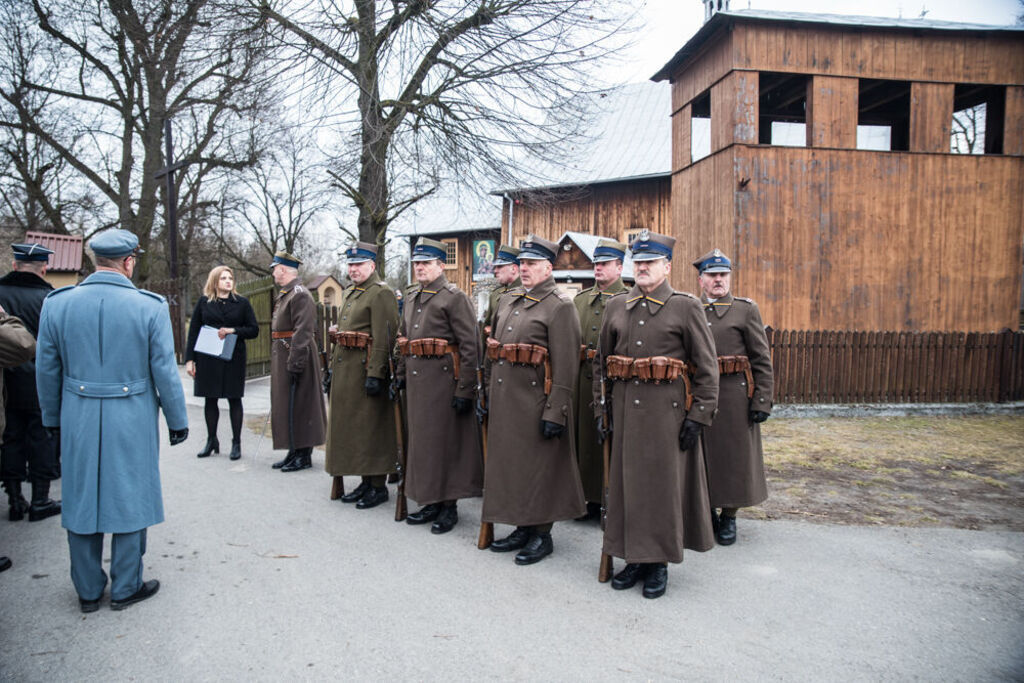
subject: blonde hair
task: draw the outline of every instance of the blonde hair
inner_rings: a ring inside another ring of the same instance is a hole
[[[226,271],[232,274],[232,289],[229,295],[230,299],[238,295],[235,287],[235,283],[233,270],[228,266],[223,265],[213,268],[209,274],[204,289],[204,295],[211,301],[218,299],[218,286],[221,275]]]

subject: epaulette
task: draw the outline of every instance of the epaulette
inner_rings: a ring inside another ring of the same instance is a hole
[[[413,293],[418,290],[419,286],[418,282],[407,286],[405,288],[403,291],[407,293]]]
[[[567,302],[572,302],[573,298],[570,295],[559,288],[554,288],[554,294],[561,300]]]
[[[615,297],[621,295],[627,294],[629,290],[628,289],[624,289],[622,290],[617,292],[611,293],[602,293],[605,294],[610,298]]]
[[[508,290],[501,295],[503,296],[507,294],[516,295],[525,295],[526,291],[525,287],[515,287]]]
[[[583,289],[579,292],[576,294],[574,298],[578,298],[585,295],[589,295],[594,289],[594,287],[590,287]]]
[[[63,287],[55,289],[49,293],[45,298],[51,298],[61,293],[75,288],[78,285],[68,285]]]
[[[755,303],[752,299],[744,297],[741,297],[735,296],[733,297],[734,301],[743,301],[751,304]]]
[[[458,286],[453,283],[449,282],[446,285],[446,289],[449,291],[454,292],[458,292],[459,290]]]
[[[138,289],[137,291],[142,294],[149,296],[161,302],[162,303],[166,302],[166,298],[159,294],[148,290],[142,289]]]
[[[302,284],[296,284],[293,290],[293,291],[297,292],[308,291]]]
[[[672,295],[679,295],[688,297],[692,299],[699,300],[696,296],[690,293],[681,291],[673,290]]]

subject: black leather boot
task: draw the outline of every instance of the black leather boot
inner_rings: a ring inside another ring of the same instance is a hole
[[[236,460],[240,459],[241,455],[240,448],[240,441],[234,441],[233,439],[229,458],[232,460]]]
[[[213,452],[219,453],[219,440],[215,437],[208,437],[205,447],[197,455],[198,458],[204,458],[210,456]]]
[[[281,469],[293,461],[297,451],[289,450],[286,455],[283,459],[272,464],[272,469]]]
[[[735,517],[728,517],[723,514],[720,518],[720,522],[716,537],[719,544],[724,546],[733,544],[736,540],[737,534]]]
[[[720,517],[718,511],[713,506],[711,509],[711,517],[713,532],[717,537],[720,527]]]
[[[618,573],[613,578],[611,584],[613,589],[618,590],[624,590],[632,588],[636,584],[638,580],[645,578],[648,565],[636,563],[629,563]]]
[[[21,495],[21,482],[14,480],[3,480],[3,488],[7,491],[9,506],[9,521],[19,521],[23,519],[30,506],[28,501]]]
[[[8,569],[12,566],[12,562],[7,556],[2,556],[0,559],[0,572],[6,571]]]
[[[356,505],[356,508],[361,510],[375,507],[387,501],[389,497],[389,492],[385,485],[381,487],[371,487],[362,497]]]
[[[515,563],[519,565],[527,565],[536,563],[553,552],[553,542],[550,533],[539,533],[533,535],[522,550],[515,557]]]
[[[369,491],[371,487],[368,481],[363,480],[354,490],[341,496],[340,500],[344,503],[357,503]]]
[[[643,593],[643,597],[651,599],[661,597],[665,593],[667,586],[667,564],[655,563],[646,565],[647,569],[644,582]]]
[[[29,522],[39,521],[61,513],[61,502],[53,500],[49,498],[50,481],[37,481],[32,483],[32,499],[29,511]]]
[[[295,450],[295,455],[291,462],[286,464],[281,468],[281,472],[293,472],[298,471],[312,467],[311,458],[312,448],[303,448]]]
[[[490,550],[494,552],[507,552],[520,549],[524,547],[530,539],[532,532],[530,527],[517,527],[509,536],[495,541],[490,545]]]
[[[436,520],[431,527],[431,533],[436,534],[443,534],[451,531],[458,522],[458,513],[456,504],[442,506],[439,514]]]
[[[432,522],[437,519],[441,511],[441,505],[438,503],[433,503],[425,506],[415,512],[408,515],[406,519],[407,524],[414,525],[426,524]]]

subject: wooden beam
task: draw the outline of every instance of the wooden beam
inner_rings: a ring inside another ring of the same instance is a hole
[[[671,119],[672,133],[672,172],[678,171],[692,164],[692,106],[688,104],[674,114]]]
[[[808,83],[807,92],[807,145],[811,147],[856,148],[857,118],[858,79],[853,78],[826,76],[813,76]]]
[[[1003,148],[1003,154],[1019,156],[1024,156],[1024,86],[1007,86],[1006,91],[1006,99]]]
[[[951,130],[953,109],[954,84],[912,82],[911,85],[910,152],[934,152],[941,153],[950,151]]]
[[[757,144],[758,137],[759,74],[754,72],[733,71],[711,88],[711,154],[735,143]]]

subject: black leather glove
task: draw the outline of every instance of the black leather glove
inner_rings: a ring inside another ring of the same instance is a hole
[[[60,426],[56,427],[43,427],[50,439],[59,441],[60,437]]]
[[[183,442],[187,439],[189,431],[188,428],[180,430],[169,430],[170,445],[174,446]]]
[[[750,420],[754,423],[761,423],[767,420],[770,415],[766,412],[756,410],[752,410],[750,413]]]
[[[564,426],[545,420],[541,420],[541,431],[543,438],[548,439],[557,438],[561,436],[564,431]]]
[[[609,438],[611,434],[610,424],[606,425],[605,422],[605,417],[603,414],[597,416],[595,426],[597,434],[597,441],[598,445],[603,445],[607,438]]]
[[[290,381],[291,385],[297,385],[301,377],[302,373],[300,372],[289,371]]]
[[[389,399],[396,402],[400,396],[400,392],[406,387],[406,382],[404,377],[395,377],[389,385]]]
[[[322,387],[325,394],[329,395],[331,390],[333,375],[332,371],[329,368],[324,370],[324,373],[322,379]]]
[[[680,449],[684,451],[692,449],[697,443],[701,428],[701,424],[689,419],[685,419],[681,427],[679,435],[679,441]]]
[[[383,380],[375,377],[367,377],[364,386],[366,396],[375,397],[381,394],[383,390]]]
[[[457,397],[452,398],[451,405],[457,414],[462,415],[469,413],[473,408],[473,404],[471,400],[467,398]]]

